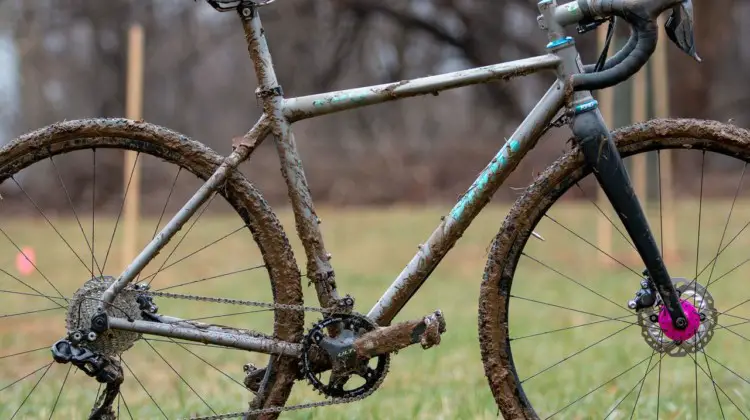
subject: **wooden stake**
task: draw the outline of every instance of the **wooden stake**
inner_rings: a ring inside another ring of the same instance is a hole
[[[136,151],[126,151],[124,161],[124,190],[127,194],[125,198],[123,229],[124,240],[122,258],[123,268],[130,264],[136,256],[137,236],[139,223],[140,191],[140,170]],[[126,101],[126,117],[133,120],[142,120],[143,90],[144,34],[141,24],[135,24],[130,27],[128,38],[127,96]]]
[[[676,235],[673,207],[674,199],[672,172],[672,151],[663,149],[659,154],[661,197],[664,230],[661,234],[663,239],[664,247],[662,251],[664,260],[669,264],[673,264],[679,261],[679,250]],[[661,16],[658,23],[660,29],[659,42],[653,57],[653,84],[654,106],[655,116],[659,118],[667,118],[670,114],[669,87],[667,57],[667,38],[663,28],[665,17]]]
[[[605,253],[612,255],[612,224],[601,213],[597,218],[597,245],[603,252],[597,252],[598,259],[601,264],[610,265],[614,262]],[[614,121],[613,114],[613,110],[614,92],[612,88],[599,90],[598,97],[599,107],[607,126],[612,130]],[[602,211],[606,212],[609,208],[608,200],[602,189],[598,187],[597,194],[597,204]],[[599,50],[602,50],[606,41],[607,31],[607,25],[603,25],[598,28],[597,37]]]

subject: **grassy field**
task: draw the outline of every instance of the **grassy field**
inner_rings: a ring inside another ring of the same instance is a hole
[[[547,241],[532,240],[526,255],[547,263],[546,267],[524,256],[513,295],[558,305],[542,305],[526,300],[511,301],[511,335],[518,338],[512,346],[520,377],[528,378],[528,395],[542,413],[552,413],[629,367],[635,367],[558,415],[562,418],[605,418],[628,418],[638,398],[637,418],[655,418],[657,403],[661,419],[695,419],[696,408],[702,418],[739,418],[737,406],[748,413],[747,382],[750,366],[741,336],[750,337],[747,324],[731,327],[735,334],[717,330],[707,352],[733,370],[735,374],[698,354],[698,369],[690,356],[660,360],[642,340],[634,319],[622,308],[638,289],[637,275],[617,264],[607,267],[583,262],[596,260],[596,251],[584,241],[546,218],[537,230]],[[390,372],[382,388],[364,402],[289,413],[287,419],[486,419],[499,417],[484,376],[477,337],[477,299],[489,245],[508,209],[492,206],[483,213],[398,319],[412,319],[439,308],[445,313],[448,329],[440,346],[426,351],[414,346],[393,356]],[[250,360],[262,365],[264,358],[237,351],[141,340],[123,358],[138,380],[127,370],[120,416],[147,419],[161,417],[153,398],[171,419],[175,413],[211,414],[190,387],[218,412],[244,410],[249,395],[241,385],[242,365]],[[335,211],[320,209],[326,243],[332,255],[341,291],[357,298],[357,310],[366,313],[437,224],[446,208],[396,208]],[[94,382],[64,365],[53,364],[46,372],[50,352],[42,350],[25,355],[0,359],[0,418],[9,419],[21,402],[47,372],[16,418],[48,418],[59,396],[54,418],[85,418],[98,390]],[[2,289],[29,292],[11,277],[15,276],[48,295],[56,294],[44,277],[69,296],[89,277],[90,254],[74,219],[51,219],[84,262],[80,261],[43,220],[3,220],[2,227],[19,246],[28,245],[36,248],[39,272],[23,278],[12,268],[16,250],[6,241],[1,241]],[[55,307],[46,300],[1,296],[0,357],[50,345],[64,333],[63,310],[52,310],[24,317],[6,315]],[[259,254],[243,230],[165,270],[152,283],[156,289],[250,268],[259,264]],[[670,267],[672,276],[694,276],[698,249],[698,272],[718,251],[730,202],[713,202],[702,207],[701,240],[697,248],[698,203],[679,203],[679,249],[682,261]],[[169,291],[270,301],[270,293],[262,270],[249,270]],[[269,312],[216,317],[248,311],[242,308],[158,300],[161,313],[189,318],[213,317],[217,323],[271,332]],[[173,262],[239,228],[240,219],[203,216],[168,261]],[[595,208],[586,202],[555,207],[552,217],[588,241],[595,242]],[[741,266],[711,289],[718,309],[728,309],[746,299],[747,266]],[[750,235],[744,232],[722,255],[711,275],[714,280],[746,259]],[[103,266],[114,220],[97,220],[95,249],[99,266]],[[723,241],[724,245],[750,220],[750,201],[737,204]],[[630,262],[633,252],[615,230],[613,255],[638,273],[642,268]],[[102,272],[116,276],[121,271],[119,231]],[[290,404],[321,400],[306,383],[297,384]],[[740,324],[750,316],[750,304],[719,320],[722,325]],[[142,242],[151,237],[156,220],[144,220],[140,227]],[[144,273],[154,273],[172,250],[172,244]],[[521,340],[523,336],[584,324],[590,325]],[[294,232],[291,214],[279,214],[289,233]],[[305,260],[298,240],[292,239],[297,258]],[[315,305],[312,288],[306,287],[306,304]],[[5,386],[39,368],[43,369],[11,387]],[[570,277],[608,298],[611,302],[574,283]],[[307,326],[319,319],[314,313],[306,315]],[[600,322],[609,318],[624,318],[627,322]],[[186,386],[174,372],[178,371],[191,387]],[[639,391],[639,381],[651,371]],[[662,393],[657,402],[657,379]],[[708,279],[710,266],[700,278]],[[718,386],[708,380],[709,370]],[[197,358],[211,362],[211,368]]]

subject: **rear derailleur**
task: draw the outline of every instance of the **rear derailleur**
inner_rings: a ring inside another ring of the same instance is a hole
[[[75,336],[60,340],[53,345],[51,350],[55,361],[62,364],[71,363],[89,376],[95,378],[99,383],[107,385],[104,392],[100,394],[89,416],[89,420],[114,420],[116,416],[113,408],[113,403],[119,392],[120,387],[124,380],[123,371],[119,361],[113,357],[94,353],[88,349],[79,346],[75,338],[79,338],[79,331],[69,335]]]

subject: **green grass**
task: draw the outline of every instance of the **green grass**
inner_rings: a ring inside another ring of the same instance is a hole
[[[354,404],[288,413],[286,419],[497,419],[497,409],[484,376],[477,337],[477,306],[479,287],[490,244],[508,209],[493,206],[484,211],[398,319],[413,319],[440,308],[447,317],[447,330],[439,347],[424,351],[416,345],[393,355],[390,372],[383,386],[372,397]],[[332,254],[340,290],[357,298],[356,310],[366,313],[435,227],[446,208],[395,208],[386,209],[320,210],[326,244]],[[515,337],[602,320],[591,313],[613,318],[628,315],[622,309],[524,257],[513,294],[588,312],[583,313],[521,301],[511,301],[511,335]],[[551,413],[652,353],[635,326],[628,329],[528,381],[528,395],[542,413]],[[545,219],[537,230],[547,241],[531,240],[527,253],[611,299],[618,305],[624,306],[638,288],[638,277],[617,264],[607,267],[596,264],[596,254],[590,245]],[[2,227],[20,246],[30,245],[36,248],[39,269],[68,296],[91,275],[43,220],[3,220]],[[514,342],[513,349],[520,376],[525,379],[628,325],[616,322],[601,323]],[[257,249],[244,230],[160,273],[153,286],[158,288],[251,267],[260,263]],[[147,344],[139,341],[124,359],[167,414],[211,413]],[[168,343],[151,343],[217,412],[244,410],[249,393],[183,349]],[[25,317],[0,318],[0,356],[49,345],[64,333],[63,311],[58,310]],[[679,359],[666,356],[661,374],[660,418],[695,418],[695,365],[690,357]],[[645,362],[562,413],[559,418],[603,418],[635,384],[636,388],[609,418],[629,418],[646,366]],[[269,301],[270,292],[261,269],[171,290],[177,292]],[[695,273],[698,209],[697,202],[680,202],[677,224],[681,262],[670,266],[671,275],[689,277]],[[54,418],[85,418],[93,402],[97,384],[73,369],[66,383]],[[708,352],[744,378],[750,371],[741,336],[750,337],[748,324],[732,327],[737,334],[717,331]],[[711,260],[721,240],[729,202],[711,202],[702,208],[699,270]],[[17,418],[48,418],[68,367],[54,363]],[[203,217],[169,260],[174,261],[238,228],[240,219]],[[595,208],[586,202],[556,206],[551,215],[587,240],[595,244]],[[243,364],[251,360],[261,366],[266,358],[244,352],[191,346],[190,350],[241,382]],[[48,350],[0,360],[0,389],[50,361]],[[719,418],[717,393],[727,419],[740,416],[729,400],[698,370],[699,412],[703,418]],[[726,309],[746,299],[747,267],[743,265],[711,290],[719,309]],[[699,353],[700,367],[711,373],[736,405],[748,413],[747,386],[740,378],[713,362],[707,365]],[[158,300],[161,313],[190,318],[247,311],[243,308],[170,301]],[[125,400],[135,419],[160,418],[155,406],[126,369]],[[9,418],[42,372],[0,392],[0,418]],[[746,231],[723,253],[714,270],[714,279],[746,259],[750,236]],[[271,332],[271,315],[266,312],[218,318],[213,322]],[[657,368],[648,376],[640,393],[637,418],[653,418],[656,410]],[[57,228],[89,265],[90,254],[74,219],[52,219]],[[29,291],[12,279],[15,249],[4,239],[0,245],[0,267],[8,272],[0,281],[4,290]],[[48,300],[3,297],[1,315],[52,307]],[[102,265],[115,220],[97,220],[96,258]],[[750,201],[736,205],[724,244],[750,220]],[[640,272],[639,265],[631,261],[633,253],[615,230],[613,256]],[[117,276],[122,269],[119,231],[104,273]],[[290,404],[321,400],[305,382],[296,384]],[[55,294],[39,273],[20,279],[48,294]],[[731,311],[738,319],[723,318],[718,322],[731,325],[750,317],[750,304]],[[156,220],[144,220],[141,225],[141,244],[151,237]],[[175,246],[171,244],[144,273],[153,273]],[[294,232],[292,215],[283,211],[280,216],[288,233]],[[293,243],[300,265],[304,267],[304,253],[295,237]],[[313,289],[305,286],[306,304],[315,305]],[[319,320],[316,314],[307,314],[306,325]],[[649,363],[657,367],[658,353]],[[121,404],[122,418],[128,418]]]

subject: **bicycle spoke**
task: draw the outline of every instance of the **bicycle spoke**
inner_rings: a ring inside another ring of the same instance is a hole
[[[603,342],[608,339],[624,331],[633,325],[627,325],[621,329],[593,343],[574,353],[567,356],[555,363],[530,376],[520,382],[522,384],[530,380],[568,360]]]
[[[260,309],[233,313],[218,315],[205,316],[203,317],[186,319],[185,321],[199,321],[218,318],[235,316],[249,314],[250,314],[275,311],[273,308],[267,308],[265,309]]]
[[[691,353],[687,353],[688,356],[695,361],[697,366],[700,367],[701,371],[709,378],[719,391],[721,391],[724,396],[729,400],[746,419],[750,420],[750,419],[728,395],[721,387],[721,386],[710,377],[703,368],[703,367],[698,365],[696,360]]]
[[[162,291],[172,289],[206,281],[224,277],[236,274],[250,271],[265,267],[265,265],[259,265],[252,267],[248,268],[234,271],[204,278],[197,280],[187,282],[162,288],[155,290],[158,291]]]
[[[50,154],[49,158],[53,166],[57,176],[62,188],[66,195],[67,200],[76,220],[76,221],[89,251],[92,252],[92,248],[81,222],[67,188],[63,180],[59,170],[54,160],[52,155]],[[103,275],[102,270],[97,261],[94,261],[99,272],[102,277]],[[90,268],[90,272],[92,279],[94,276],[94,268],[93,264]]]
[[[612,220],[600,207],[583,189],[577,181],[575,184],[582,193],[587,199],[597,210],[606,220],[608,220],[611,225],[630,246],[635,250],[637,250],[632,242],[627,236]]]
[[[545,420],[549,419],[560,413],[590,395],[622,376],[631,371],[641,364],[647,360],[651,360],[649,358],[653,356],[648,356],[643,359],[620,373],[617,375],[602,383],[582,396],[565,406],[546,418]]]
[[[744,321],[742,322],[738,322],[738,323],[725,326],[723,326],[719,325],[714,328],[714,331],[724,329],[731,328],[737,326],[744,325],[750,323],[750,321]]]
[[[30,377],[45,368],[49,369],[49,367],[55,362],[51,362],[48,364],[46,364],[42,366],[27,374],[11,383],[0,389],[0,392],[10,388],[14,385]]]
[[[28,350],[21,352],[3,356],[0,356],[0,360],[8,358],[27,354],[43,350],[49,350],[50,346],[45,346],[36,349]]]
[[[697,278],[704,273],[706,269],[708,269],[714,261],[716,261],[727,248],[750,226],[750,220],[743,227],[740,231],[733,236],[730,240],[713,259],[702,268],[699,272]]]
[[[49,279],[36,265],[7,234],[4,229],[0,228],[0,232],[14,247],[32,266],[46,281],[57,293],[59,296],[67,301],[67,300],[59,290]],[[4,270],[2,270],[5,274],[11,275]]]
[[[159,230],[160,225],[162,221],[168,205],[175,188],[177,181],[183,167],[178,167],[178,170],[174,179],[172,183],[164,205],[161,212],[156,225],[151,239],[153,240],[156,236]]]
[[[62,384],[55,400],[53,404],[52,409],[50,413],[49,420],[51,420],[55,411],[57,405],[61,396],[69,375],[73,366],[72,364],[69,366],[65,376]]]
[[[215,416],[217,414],[210,405],[206,402],[204,398],[200,396],[197,392],[179,373],[155,348],[152,344],[145,340],[146,343],[158,356],[175,374],[206,406]]]
[[[731,269],[717,278],[717,279],[712,282],[711,284],[715,284],[719,281],[727,276],[742,266],[749,262],[750,262],[750,258],[747,258],[747,259],[735,266]]]
[[[92,164],[93,168],[92,171],[93,175],[92,188],[92,205],[91,209],[92,213],[91,220],[91,246],[92,268],[95,261],[95,216],[96,178],[96,149],[92,147]]]
[[[656,351],[654,350],[651,355],[649,359],[649,361],[647,365],[646,372],[640,382],[640,386],[637,394],[635,402],[633,406],[633,410],[631,412],[630,419],[632,420],[635,413],[640,396],[647,376],[650,372],[651,361],[653,358],[654,354],[656,354]],[[659,363],[662,362],[660,358]]]
[[[547,331],[538,333],[531,334],[523,336],[509,338],[509,341],[516,341],[529,338],[537,337],[543,335],[570,330],[578,328],[617,320],[621,320],[627,318],[635,316],[636,315],[632,314],[631,315],[620,317],[613,319],[608,319],[600,320],[572,326]]]
[[[168,420],[168,418],[162,409],[145,387],[125,361],[125,360],[121,358],[122,363],[127,369],[136,381],[144,391],[154,404],[163,416],[164,418]]]
[[[140,156],[140,151],[136,155],[128,180],[124,194],[121,206],[118,213],[115,224],[109,244],[107,250],[105,254],[105,258],[102,267],[104,271],[106,269],[106,265],[111,248],[113,244],[117,229],[126,203],[127,197],[132,180],[138,160]]]
[[[150,278],[150,279],[147,283],[149,286],[153,282],[158,274],[163,270],[165,265],[180,245],[188,235],[192,229],[208,208],[217,195],[215,191],[211,196],[211,197],[204,206],[188,228],[185,233],[180,239],[166,258],[158,270],[152,275],[145,278],[144,280]]]
[[[593,316],[609,320],[623,322],[632,325],[637,325],[637,323],[625,321],[621,319],[597,314],[580,310],[559,305],[540,301],[532,299],[509,294],[510,298],[516,298],[522,300],[544,305],[561,309]]]
[[[544,214],[544,218],[545,217],[551,220],[556,224],[583,241],[587,244],[595,249],[602,254],[606,256],[615,262],[636,275],[640,280],[642,277],[642,275],[631,268],[603,250],[597,246],[573,231],[546,214]]]
[[[211,344],[205,344],[197,342],[175,341],[171,341],[172,339],[167,340],[167,339],[152,338],[148,338],[149,341],[154,342],[159,342],[173,344],[178,344],[185,345],[202,347],[207,348],[215,348],[219,349],[228,350],[247,351],[245,350],[239,349],[232,347],[228,347],[219,345]]]
[[[656,419],[658,420],[659,416],[660,405],[660,401],[661,379],[661,373],[662,363],[660,359],[658,371],[657,388],[657,394]],[[660,332],[660,340],[663,339],[663,332],[664,331]]]
[[[750,342],[750,339],[738,333],[732,329],[728,326],[723,326],[722,330],[723,329],[741,338],[746,341]]]
[[[698,419],[699,415],[699,411],[698,384],[698,377],[697,373],[698,367],[698,363],[697,359],[694,358],[695,383],[695,411],[696,419]]]
[[[578,281],[570,277],[529,255],[522,251],[521,255],[528,258],[551,271],[559,275],[569,281],[579,286],[612,304],[621,309],[631,314],[631,311],[599,293],[592,289],[584,285]]]
[[[60,300],[64,300],[65,299],[60,297],[33,293],[13,291],[8,290],[0,289],[0,293],[4,293],[18,295],[26,296],[44,298],[53,300],[52,301],[52,302],[58,304],[54,301],[55,299]],[[0,272],[4,272],[1,270],[0,268]]]
[[[701,173],[701,177],[699,197],[698,222],[697,240],[696,253],[695,270],[695,274],[694,281],[697,281],[698,275],[698,271],[700,251],[701,228],[702,208],[702,203],[704,182],[705,164],[705,151],[702,152]],[[696,296],[694,293],[693,300],[693,305],[697,304],[696,303]],[[696,388],[697,386],[697,367],[696,369]],[[697,407],[696,409],[696,417],[697,415]],[[697,397],[696,398],[696,405],[697,403]],[[697,389],[695,394],[697,395]]]
[[[749,298],[734,306],[723,312],[723,314],[726,314],[736,308],[742,306],[747,303],[750,302],[750,298]]]
[[[715,363],[719,365],[734,375],[739,379],[744,382],[750,385],[750,380],[747,379],[740,375],[736,372],[724,364],[713,357],[704,352],[704,354],[707,358],[712,360]]]
[[[215,366],[183,345],[173,339],[169,339],[172,343],[177,345],[212,368],[224,376],[238,385],[241,386],[243,390],[246,389],[245,385],[233,378],[231,376]]]
[[[63,306],[54,299],[62,299],[67,303],[68,299],[61,296],[59,297],[54,297],[46,295],[42,293],[38,290],[17,277],[1,268],[0,267],[0,272],[12,278],[37,294],[32,296],[44,297],[51,301],[54,304],[62,308],[64,307],[67,308],[67,306]],[[20,294],[24,293],[20,292],[2,291],[8,293]]]
[[[15,178],[14,176],[10,176],[11,179],[17,186],[34,207],[62,241],[64,242],[67,247],[75,256],[82,264],[86,271],[89,271],[89,268],[76,251],[72,247],[38,205]],[[34,263],[29,260],[29,261],[35,269]]]
[[[707,291],[711,283],[714,271],[718,260],[718,256],[722,246],[735,205],[741,189],[743,184],[744,177],[747,167],[748,163],[745,163],[743,167],[742,173],[736,189],[735,193],[725,224],[717,251],[716,255],[713,260],[713,263],[711,263],[711,269],[709,273],[709,277],[706,286]]]
[[[41,381],[42,381],[51,367],[53,363],[50,363],[39,379],[35,384],[30,391],[23,400],[20,406],[19,406],[11,417],[11,420],[15,418],[15,417],[36,389]]]
[[[701,353],[703,353],[707,368],[708,368],[709,378],[712,382],[716,398],[717,398],[717,402],[719,406],[722,417],[722,419],[725,419],[725,417],[723,409],[718,392],[715,381],[714,381],[708,358],[706,354],[705,349],[701,349]]]
[[[10,314],[0,315],[0,319],[9,318],[18,316],[27,315],[38,313],[51,311],[56,310],[64,309],[66,308],[57,307],[53,308],[49,308],[37,310],[28,311],[17,313]]]
[[[149,275],[143,279],[150,279],[149,285],[159,273],[168,269],[192,256],[212,246],[234,234],[248,227],[244,225],[235,230],[208,244],[168,265],[164,266],[169,258],[175,252],[173,251],[167,258],[162,265],[156,272]],[[178,243],[175,249],[180,244]]]
[[[130,419],[133,420],[133,417],[130,410],[125,398],[124,397],[122,393],[120,391],[119,396],[119,400],[123,402],[122,403],[125,408],[126,412],[127,412]],[[118,403],[118,419],[119,417],[119,401]]]
[[[168,205],[175,188],[177,181],[183,167],[179,167],[175,177],[173,181],[169,192],[156,224],[151,240],[153,240],[156,236],[166,211]],[[141,271],[137,275],[135,282],[140,282]]]
[[[647,370],[645,374],[642,379],[637,382],[618,402],[611,410],[604,419],[606,420],[621,404],[635,389],[637,387],[643,382],[650,373],[656,366],[658,364],[660,365],[663,359],[664,355],[665,354],[661,354],[659,361],[654,366]]]

